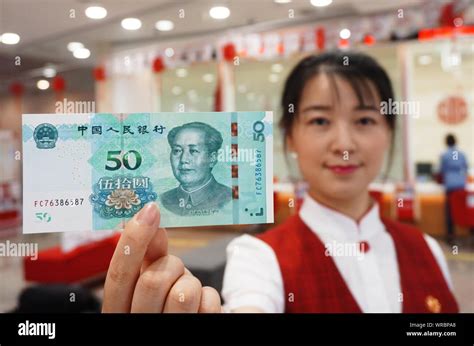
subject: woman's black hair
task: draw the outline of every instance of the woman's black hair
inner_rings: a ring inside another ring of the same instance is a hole
[[[286,138],[291,132],[295,120],[298,115],[300,102],[303,90],[309,80],[319,74],[323,73],[327,75],[334,88],[338,97],[337,88],[334,80],[334,76],[341,77],[349,83],[354,91],[361,105],[366,105],[367,99],[375,103],[375,96],[371,91],[369,83],[372,83],[380,98],[380,102],[385,102],[386,105],[390,105],[394,100],[394,95],[391,82],[385,70],[371,57],[365,54],[359,52],[335,51],[331,51],[320,54],[308,56],[298,63],[289,75],[285,84],[281,103],[283,114],[279,124],[284,134],[284,146],[286,150]],[[393,157],[393,143],[396,125],[396,120],[394,116],[391,112],[391,107],[388,106],[384,108],[388,111],[383,114],[385,120],[392,133],[392,144],[390,150],[389,157],[388,170],[391,166]]]

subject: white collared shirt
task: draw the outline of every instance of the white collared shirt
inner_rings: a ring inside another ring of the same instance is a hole
[[[347,216],[322,205],[307,195],[298,214],[304,223],[314,232],[328,249],[335,249],[332,257],[341,275],[363,312],[402,312],[400,276],[394,243],[379,216],[379,209],[377,203],[358,223]],[[231,311],[240,307],[256,307],[266,312],[281,313],[285,308],[285,296],[282,276],[276,255],[271,247],[263,241],[250,235],[243,235],[231,241],[227,248],[227,263],[225,271],[222,293],[225,311]],[[446,261],[439,245],[431,236],[424,234],[425,239],[435,258],[451,291],[452,285]],[[359,252],[357,256],[338,255],[337,244],[357,244],[362,241],[368,241],[370,250],[365,253]]]

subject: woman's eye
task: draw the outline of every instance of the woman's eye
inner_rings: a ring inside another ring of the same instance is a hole
[[[359,119],[358,119],[357,123],[363,125],[371,125],[376,124],[376,121],[370,117],[363,117]]]
[[[316,117],[318,118],[314,118],[309,121],[309,124],[314,124],[320,126],[327,125],[329,124],[329,120],[325,118],[321,117]]]

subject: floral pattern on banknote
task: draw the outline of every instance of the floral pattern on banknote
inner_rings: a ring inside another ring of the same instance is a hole
[[[94,211],[101,217],[105,219],[128,217],[132,216],[137,212],[147,203],[157,199],[157,195],[153,190],[149,177],[137,176],[139,177],[125,176],[116,176],[114,177],[102,177],[93,187],[94,193],[90,196],[90,200],[93,205]]]

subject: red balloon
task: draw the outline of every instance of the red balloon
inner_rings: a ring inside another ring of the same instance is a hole
[[[106,78],[105,70],[104,67],[100,66],[94,68],[93,75],[95,80],[98,81],[104,81]]]
[[[24,88],[23,84],[22,84],[18,82],[13,82],[10,86],[10,92],[15,96],[21,96],[24,92]]]
[[[159,73],[163,71],[165,68],[165,66],[162,58],[160,57],[158,57],[154,59],[153,64],[153,70],[155,73]]]
[[[52,82],[52,86],[53,90],[57,92],[64,91],[65,89],[65,82],[64,78],[60,76],[57,76],[53,78]]]
[[[230,43],[227,43],[223,48],[223,54],[224,60],[228,61],[232,61],[237,55],[237,53],[234,44]]]

